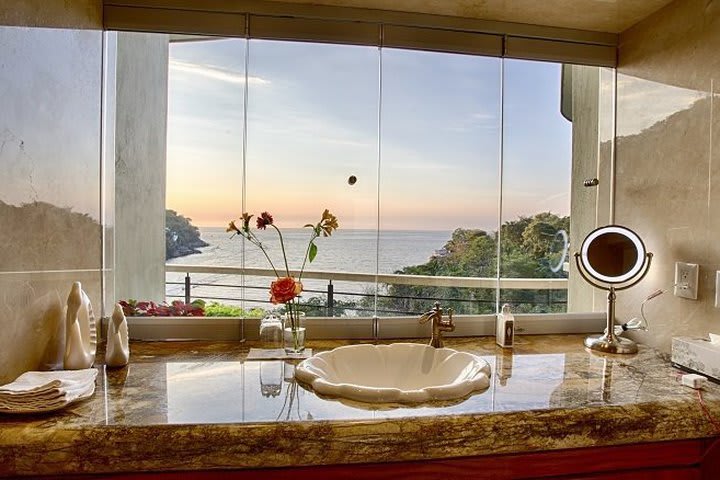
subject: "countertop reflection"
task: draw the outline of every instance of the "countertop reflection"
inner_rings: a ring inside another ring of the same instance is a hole
[[[486,413],[638,403],[650,401],[692,399],[692,393],[677,384],[677,372],[669,366],[666,358],[652,349],[642,348],[638,355],[623,357],[603,357],[586,352],[582,346],[582,336],[537,336],[521,338],[513,350],[498,348],[490,338],[449,339],[449,347],[477,354],[489,363],[493,371],[489,388],[458,402],[432,404],[417,407],[361,404],[320,397],[294,380],[294,368],[297,361],[267,360],[244,360],[251,345],[222,343],[212,345],[195,342],[134,343],[132,364],[121,370],[102,370],[106,392],[101,392],[107,410],[106,423],[124,425],[162,423],[173,424],[238,423],[327,420],[363,420],[474,413]],[[332,348],[346,342],[316,342],[312,345],[317,351]]]
[[[115,371],[101,365],[96,396],[53,415],[0,416],[0,475],[108,472],[269,467],[395,461],[470,456],[709,437],[718,434],[708,416],[720,417],[720,387],[712,383],[701,393],[706,410],[702,409],[697,392],[678,384],[679,371],[670,366],[667,356],[641,345],[638,355],[602,356],[585,351],[580,335],[521,336],[512,350],[497,348],[493,338],[449,338],[447,346],[479,355],[492,367],[491,387],[457,402],[413,407],[393,405],[358,405],[321,397],[294,380],[294,361],[246,360],[251,344],[224,342],[133,342],[130,365]],[[308,345],[318,352],[349,343],[341,341],[315,341]],[[82,446],[93,449],[93,455],[85,455]],[[48,445],[53,445],[53,456],[47,456]]]

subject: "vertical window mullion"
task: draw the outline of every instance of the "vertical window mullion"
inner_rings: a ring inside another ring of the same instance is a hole
[[[378,112],[377,135],[377,191],[376,214],[376,249],[375,282],[374,291],[375,295],[374,300],[373,325],[373,336],[376,340],[379,336],[378,296],[378,290],[379,286],[378,282],[380,255],[380,213],[381,191],[380,184],[381,180],[382,150],[382,114],[383,70],[382,43],[385,28],[381,26],[379,32],[380,36],[378,50]]]
[[[246,37],[245,44],[245,55],[244,82],[243,86],[244,90],[243,107],[243,136],[241,158],[242,165],[241,194],[241,212],[247,212],[246,190],[247,180],[247,150],[249,89],[250,44],[250,39]],[[245,307],[246,289],[246,276],[244,272],[245,266],[245,258],[246,240],[243,236],[241,243],[241,265],[243,269],[241,276],[241,307],[242,311],[246,311]],[[242,338],[245,338],[244,331],[244,320],[241,320]],[[249,20],[246,15],[246,32]]]
[[[500,301],[501,289],[500,285],[501,273],[501,258],[502,254],[501,239],[503,212],[504,151],[504,145],[505,137],[504,133],[505,109],[504,93],[505,71],[505,59],[500,59],[500,90],[499,94],[500,100],[500,117],[499,121],[500,127],[499,139],[498,174],[498,206],[497,229],[497,236],[496,240],[497,244],[496,272],[496,303],[495,301],[496,312],[500,312]]]

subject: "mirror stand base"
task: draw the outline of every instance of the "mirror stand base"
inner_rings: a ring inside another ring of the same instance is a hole
[[[605,335],[587,337],[584,342],[585,347],[595,352],[613,354],[633,354],[638,352],[638,347],[636,343],[631,340],[626,338],[618,337],[613,334]]]

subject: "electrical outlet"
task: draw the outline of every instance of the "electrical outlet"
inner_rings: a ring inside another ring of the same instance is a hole
[[[720,308],[720,270],[718,270],[717,272],[716,270],[715,289],[715,308]]]
[[[696,300],[697,296],[699,272],[699,268],[698,264],[694,264],[681,262],[675,262],[675,280],[674,295],[678,297]]]

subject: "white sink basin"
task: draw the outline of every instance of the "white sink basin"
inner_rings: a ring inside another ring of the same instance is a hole
[[[445,348],[435,348],[427,345],[404,343],[396,343],[389,345],[375,345],[365,344],[340,347],[330,351],[318,353],[300,363],[295,370],[295,375],[298,380],[310,386],[319,394],[370,403],[421,403],[462,398],[475,391],[486,389],[489,385],[490,367],[486,361],[474,355]]]

